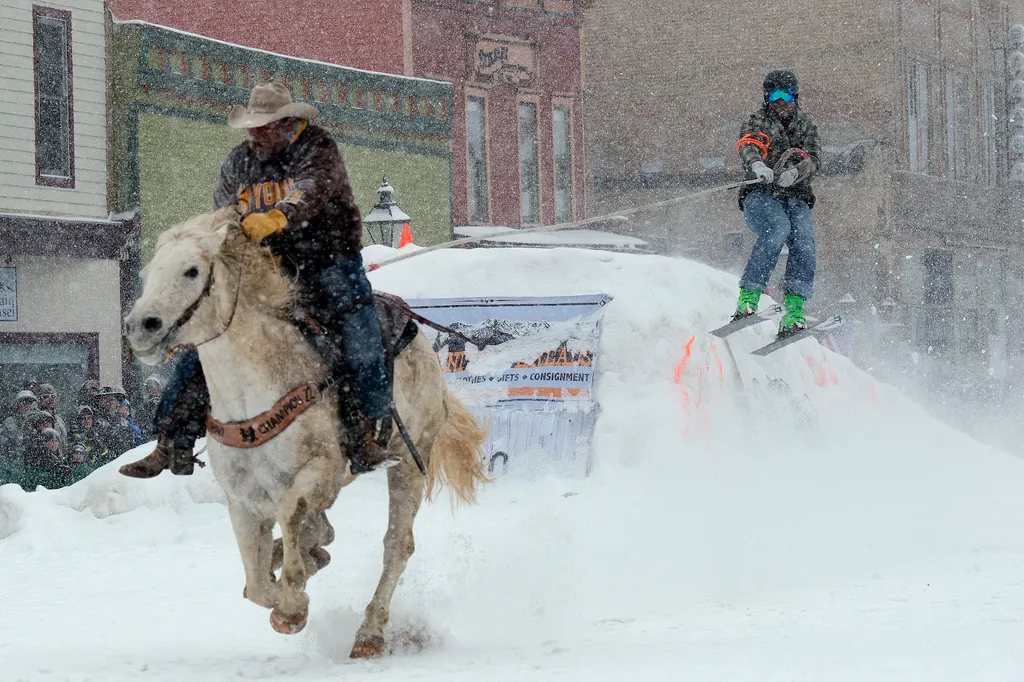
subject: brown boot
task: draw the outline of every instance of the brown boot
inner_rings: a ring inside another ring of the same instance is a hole
[[[153,452],[142,459],[122,466],[119,471],[122,475],[135,478],[153,478],[169,468],[175,475],[189,475],[193,473],[194,464],[198,462],[194,456],[192,447],[184,446],[176,446],[171,440],[160,438]],[[205,466],[201,461],[199,466]]]
[[[386,448],[381,446],[376,440],[377,430],[374,422],[363,416],[361,422],[358,436],[353,439],[350,455],[350,467],[352,475],[357,475],[378,469],[393,466],[401,462],[401,457],[397,455],[391,455]]]

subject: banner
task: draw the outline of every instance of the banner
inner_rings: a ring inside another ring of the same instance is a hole
[[[593,394],[594,370],[604,306],[610,299],[603,295],[562,297],[415,299],[406,300],[419,315],[457,332],[471,341],[421,325],[438,356],[450,390],[470,408],[476,418],[491,428],[484,448],[490,475],[509,473],[529,474],[550,471],[564,475],[584,475],[589,472],[591,443],[598,407]]]

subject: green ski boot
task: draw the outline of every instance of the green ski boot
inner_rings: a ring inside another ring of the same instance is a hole
[[[756,314],[760,297],[762,292],[758,289],[744,288],[740,289],[736,310],[732,318],[733,322],[734,321]]]
[[[778,335],[779,339],[785,338],[797,332],[807,328],[806,320],[803,309],[805,299],[799,296],[786,294],[784,303],[785,313],[781,320]]]

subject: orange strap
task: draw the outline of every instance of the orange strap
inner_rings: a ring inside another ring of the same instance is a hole
[[[323,399],[323,392],[318,384],[311,382],[299,386],[280,399],[272,408],[247,421],[235,422],[220,422],[207,413],[207,433],[218,441],[230,447],[246,449],[260,446],[281,433],[302,413]]]
[[[749,144],[753,145],[759,149],[760,155],[762,161],[767,158],[771,142],[771,138],[764,132],[758,132],[747,134],[740,138],[736,144],[737,153],[743,145]]]

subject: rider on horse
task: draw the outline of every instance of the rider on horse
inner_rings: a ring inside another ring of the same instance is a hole
[[[276,82],[253,87],[248,108],[236,105],[227,117],[230,128],[248,128],[249,140],[235,147],[222,163],[213,198],[214,209],[237,205],[243,217],[241,227],[250,240],[268,247],[295,282],[298,302],[309,316],[311,326],[327,334],[329,350],[322,352],[332,377],[344,379],[339,395],[342,422],[349,434],[351,468],[353,475],[396,463],[378,441],[377,423],[390,413],[391,377],[386,367],[380,327],[361,256],[362,225],[344,164],[334,139],[323,129],[308,122],[318,113],[313,105],[293,102],[288,88]],[[193,452],[195,440],[204,434],[209,397],[196,349],[182,353],[162,395],[154,421],[158,439],[156,449],[143,459],[121,467],[120,472],[129,477],[150,478],[169,468],[175,473],[190,474],[196,461]]]

